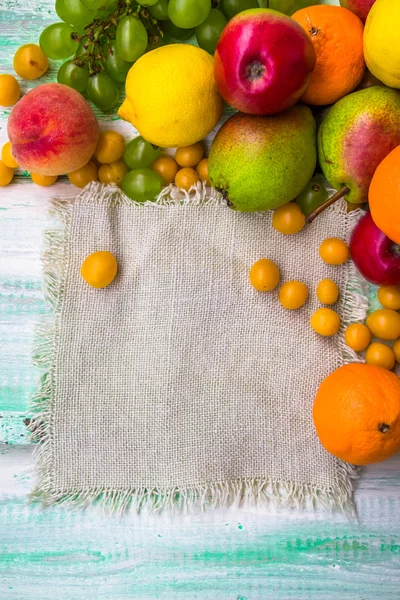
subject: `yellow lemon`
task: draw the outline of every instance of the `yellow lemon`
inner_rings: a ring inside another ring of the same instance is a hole
[[[364,54],[366,63],[368,68],[374,76],[390,87],[400,88],[400,4],[399,0],[376,0],[370,11],[365,25],[364,36]]]
[[[117,273],[117,261],[113,254],[107,251],[98,251],[89,255],[84,261],[81,267],[81,274],[84,280],[93,288],[104,288],[111,284]]]
[[[131,68],[126,79],[126,98],[118,112],[119,116],[132,124],[147,141],[162,147],[172,147],[189,146],[201,140],[211,132],[221,117],[223,109],[223,101],[217,90],[214,77],[213,57],[205,51],[197,47],[185,44],[171,44],[156,49],[143,55]]]

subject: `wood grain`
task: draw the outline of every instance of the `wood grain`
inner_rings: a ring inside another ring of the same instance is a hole
[[[122,519],[106,517],[93,508],[85,512],[51,509],[44,512],[25,505],[25,495],[32,485],[28,470],[33,466],[30,447],[20,446],[4,450],[2,455],[3,477],[0,486],[0,521],[2,525],[0,544],[0,597],[27,600],[54,600],[57,589],[57,598],[73,600],[88,598],[115,600],[121,598],[203,599],[222,598],[270,599],[285,598],[341,599],[372,598],[397,598],[400,581],[400,536],[398,459],[370,469],[367,477],[360,481],[357,497],[359,523],[347,521],[336,515],[287,512],[277,515],[262,509],[243,508],[174,517],[145,515],[141,517],[129,516]]]
[[[0,191],[0,441],[0,598],[6,600],[154,600],[214,600],[341,599],[399,599],[400,593],[400,457],[364,470],[355,494],[360,522],[350,522],[337,515],[322,513],[276,512],[249,507],[174,517],[147,515],[110,518],[93,509],[83,512],[54,508],[44,511],[26,504],[26,496],[33,484],[32,448],[26,444],[24,418],[27,398],[34,388],[36,374],[29,357],[36,321],[47,311],[41,290],[40,249],[43,230],[51,224],[47,212],[47,199],[53,195],[72,196],[76,190],[63,179],[51,188],[39,188],[27,182],[27,173],[20,172],[16,182]],[[12,55],[22,43],[37,41],[41,29],[56,19],[52,0],[0,0],[0,72],[12,72]],[[128,139],[134,135],[132,128],[111,116],[101,116],[101,127],[119,129]],[[0,144],[7,139],[5,127],[9,109],[0,110]],[[42,81],[54,81],[56,71],[55,64]],[[33,84],[24,81],[22,88],[25,93]]]

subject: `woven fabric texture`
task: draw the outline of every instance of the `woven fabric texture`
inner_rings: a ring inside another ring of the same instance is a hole
[[[55,323],[42,332],[36,355],[38,365],[46,368],[35,400],[36,424],[43,438],[39,448],[39,481],[33,497],[47,503],[104,501],[110,508],[123,510],[133,503],[138,509],[147,504],[154,508],[183,504],[224,505],[244,499],[301,505],[309,500],[330,507],[351,508],[354,469],[331,456],[321,447],[314,430],[311,415],[313,399],[322,379],[346,361],[357,358],[346,352],[341,334],[325,339],[314,333],[308,321],[319,305],[315,292],[318,282],[328,276],[337,282],[342,293],[337,308],[344,324],[363,318],[367,306],[349,263],[335,267],[324,264],[317,254],[322,239],[333,236],[346,238],[357,217],[346,213],[342,205],[333,207],[295,236],[282,236],[271,227],[271,213],[243,214],[228,209],[217,195],[206,197],[204,189],[177,199],[166,195],[156,204],[134,204],[115,189],[93,184],[75,200],[54,202],[63,227],[48,233],[44,260],[47,294],[54,310]],[[261,257],[269,257],[279,266],[282,282],[296,279],[308,284],[309,300],[301,310],[287,311],[280,306],[277,292],[259,293],[249,284],[249,268]],[[101,290],[90,288],[80,276],[80,266],[87,255],[98,250],[110,250],[118,260],[119,272],[111,286]]]

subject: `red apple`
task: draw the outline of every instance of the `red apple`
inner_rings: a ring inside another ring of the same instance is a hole
[[[271,9],[250,9],[240,13],[230,20],[222,32],[214,56],[214,67],[216,83],[222,97],[237,110],[248,114],[265,115],[277,113],[294,105],[305,92],[310,82],[315,62],[315,53],[311,41],[301,26],[289,17]]]
[[[353,231],[350,243],[350,251],[352,259],[358,269],[365,279],[374,284],[379,285],[400,285],[400,247],[391,240],[377,227],[373,221],[370,213],[368,211],[360,220]]]

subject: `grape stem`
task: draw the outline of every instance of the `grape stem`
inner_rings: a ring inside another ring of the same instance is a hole
[[[160,23],[149,12],[145,7],[132,2],[132,0],[118,0],[117,9],[108,15],[96,19],[91,23],[85,27],[85,33],[72,32],[71,38],[81,43],[86,38],[88,39],[83,46],[84,51],[73,59],[73,62],[80,67],[86,66],[91,77],[100,72],[105,70],[105,52],[112,56],[111,41],[115,40],[117,26],[120,20],[125,16],[132,15],[140,19],[147,30],[150,45],[156,45],[163,36],[163,32]]]

